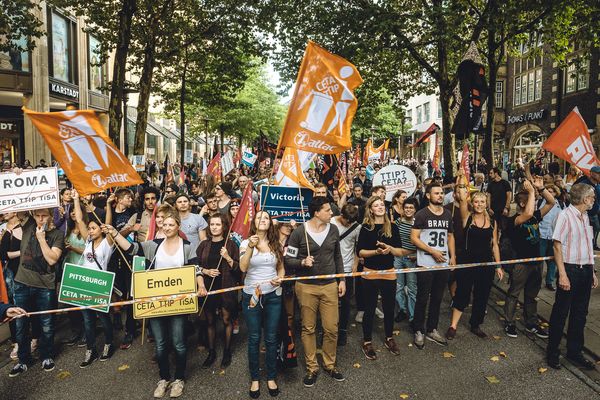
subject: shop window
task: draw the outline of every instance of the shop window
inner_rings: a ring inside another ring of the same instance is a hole
[[[77,66],[76,26],[75,22],[51,10],[49,16],[51,29],[48,36],[49,42],[50,60],[50,75],[54,78],[66,82],[77,84]]]
[[[103,93],[107,83],[107,66],[105,62],[102,62],[101,48],[98,39],[91,35],[88,35],[88,63],[89,89],[95,92]]]

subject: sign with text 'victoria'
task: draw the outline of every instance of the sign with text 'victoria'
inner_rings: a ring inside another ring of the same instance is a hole
[[[109,313],[109,305],[114,282],[115,273],[111,272],[88,268],[69,263],[65,263],[59,293],[59,302],[76,306],[89,306],[103,304],[106,306],[94,309],[105,313]]]
[[[148,301],[136,302],[133,306],[135,319],[149,318],[163,316],[194,313],[198,310],[198,304],[197,297],[193,297],[178,299],[151,300],[152,297],[190,294],[194,294],[197,292],[196,285],[196,271],[195,266],[187,266],[155,270],[141,271],[135,271],[133,274],[133,291],[135,300],[144,299],[148,299]]]
[[[263,210],[267,212],[271,217],[281,222],[285,222],[293,220],[299,222],[303,222],[303,217],[302,213],[304,213],[304,219],[309,221],[308,205],[312,199],[313,195],[312,190],[305,188],[298,189],[297,187],[271,186],[267,189],[267,184],[261,187],[261,204],[265,203]]]
[[[9,172],[0,174],[0,213],[14,212],[39,209],[44,208],[53,208],[59,206],[59,189],[57,171],[55,167],[49,168],[30,170],[25,170],[20,174]]]

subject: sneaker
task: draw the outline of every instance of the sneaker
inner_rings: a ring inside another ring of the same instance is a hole
[[[471,332],[480,338],[484,339],[487,338],[487,334],[478,326],[479,327],[473,327],[471,328]]]
[[[102,354],[99,359],[102,362],[106,361],[111,358],[114,352],[114,350],[112,344],[105,344],[103,349]]]
[[[456,337],[456,333],[457,333],[456,329],[452,327],[449,327],[445,335],[446,339],[448,340],[452,340]]]
[[[125,336],[122,343],[121,342],[120,348],[121,350],[125,350],[129,349],[132,345],[133,339],[133,335],[128,333]]]
[[[595,370],[595,363],[587,359],[581,353],[577,355],[571,355],[567,354],[567,359],[576,365],[584,369],[589,370]]]
[[[12,350],[10,354],[10,358],[13,360],[17,360],[18,358],[18,343],[15,343],[13,346]]]
[[[61,343],[67,346],[73,346],[77,344],[80,338],[80,335],[75,334],[73,335]]]
[[[96,360],[98,359],[98,354],[93,350],[86,350],[84,361],[78,366],[83,369],[88,367],[90,365]]]
[[[169,386],[169,382],[163,379],[161,379],[157,384],[157,386],[154,392],[154,398],[160,398],[164,397]]]
[[[209,350],[207,357],[203,363],[202,366],[203,369],[207,369],[211,367],[215,361],[216,359],[216,351],[214,350]]]
[[[333,369],[326,369],[324,368],[325,373],[326,373],[330,376],[335,380],[339,382],[345,381],[345,377],[334,367]]]
[[[528,326],[527,328],[526,326],[526,331],[531,334],[533,334],[540,338],[545,339],[549,337],[547,330],[546,330],[540,326]]]
[[[400,353],[400,351],[394,339],[395,338],[387,338],[384,343],[385,347],[394,355],[399,355]]]
[[[437,329],[433,329],[433,331],[427,333],[426,337],[427,339],[436,343],[443,346],[447,346],[448,344],[447,340],[442,336],[438,333]]]
[[[54,359],[49,358],[42,361],[42,367],[45,372],[50,372],[54,370],[55,368],[55,364],[53,360]]]
[[[81,337],[78,341],[77,346],[78,347],[80,348],[87,347],[87,343],[85,337]]]
[[[18,363],[10,370],[9,377],[16,377],[27,371],[28,368],[26,364]]]
[[[317,373],[315,372],[308,372],[305,376],[303,380],[303,383],[305,387],[312,387],[315,385],[317,378]]]
[[[375,315],[380,319],[384,319],[384,315],[383,311],[381,311],[377,306],[375,310]]]
[[[226,350],[223,351],[223,355],[221,363],[221,369],[224,369],[231,365],[232,359],[232,355],[231,350],[224,349]]]
[[[512,324],[509,324],[505,326],[505,332],[507,336],[513,338],[517,338],[518,336],[516,328],[516,326]]]
[[[355,320],[358,323],[362,323],[363,321],[364,311],[358,311],[356,315]]]
[[[171,384],[170,389],[170,395],[169,393],[170,398],[175,398],[180,397],[183,393],[184,385],[184,381],[180,379],[177,379]]]
[[[372,360],[376,360],[377,356],[371,342],[366,342],[368,343],[363,343],[362,348],[362,350],[367,359]]]
[[[238,319],[234,319],[233,322],[233,329],[232,333],[235,335],[239,334],[240,329],[239,326],[239,321]]]
[[[30,350],[31,353],[33,353],[37,350],[38,346],[38,339],[31,339]]]
[[[422,350],[424,347],[425,341],[424,343],[425,337],[425,336],[421,331],[417,331],[414,335],[414,343],[417,348]]]

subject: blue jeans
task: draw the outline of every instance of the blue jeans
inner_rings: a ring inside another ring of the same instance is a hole
[[[43,288],[31,287],[15,281],[15,292],[14,296],[15,305],[29,311],[40,311],[49,310],[55,308],[56,304],[56,291]],[[53,357],[54,333],[53,314],[44,314],[39,316],[41,331],[39,342],[39,350],[42,361]],[[16,320],[16,333],[17,341],[19,346],[18,353],[19,362],[27,364],[31,363],[31,339],[28,334],[30,321],[29,318],[20,318]],[[35,308],[32,310],[30,304]]]
[[[398,303],[400,310],[404,312],[409,316],[409,320],[412,321],[414,317],[414,310],[416,301],[417,289],[417,275],[413,272],[407,273],[397,274],[396,301]],[[397,269],[414,268],[416,265],[416,260],[412,260],[405,256],[403,257],[394,257],[394,268]]]
[[[105,344],[113,344],[113,331],[112,320],[110,314],[92,310],[82,310],[87,349],[90,350],[96,351],[96,317],[98,317],[103,325],[105,340]]]
[[[554,256],[553,241],[548,239],[540,239],[540,257],[550,256]],[[553,284],[556,279],[556,273],[557,269],[556,264],[554,260],[547,260],[547,272],[545,280],[546,284]]]
[[[260,303],[252,308],[248,307],[252,296],[246,293],[242,293],[242,309],[248,329],[248,357],[251,381],[260,381],[259,361],[261,330],[264,326],[266,352],[265,361],[268,380],[275,380],[277,373],[277,367],[278,329],[282,308],[282,296],[278,296],[275,291],[262,296]]]
[[[185,373],[187,357],[187,353],[185,333],[185,327],[187,319],[187,315],[176,315],[174,316],[159,317],[149,319],[150,325],[156,344],[156,353],[159,369],[160,378],[165,380],[170,381],[169,353],[167,342],[170,333],[172,346],[175,351],[175,356],[176,362],[174,379],[185,380]]]
[[[14,273],[9,267],[4,267],[3,272],[5,283],[7,291],[8,299],[9,304],[14,304]],[[16,320],[12,320],[9,322],[9,326],[11,337],[11,341],[16,344]]]

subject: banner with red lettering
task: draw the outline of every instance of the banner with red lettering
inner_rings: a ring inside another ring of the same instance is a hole
[[[470,175],[469,154],[469,148],[467,143],[465,143],[463,147],[463,149],[461,161],[461,168],[463,171],[465,178],[466,176],[467,184],[471,183],[470,182]]]
[[[576,107],[575,107],[542,145],[543,149],[549,151],[559,158],[575,165],[588,176],[592,167],[600,164],[593,147],[587,125]]]

